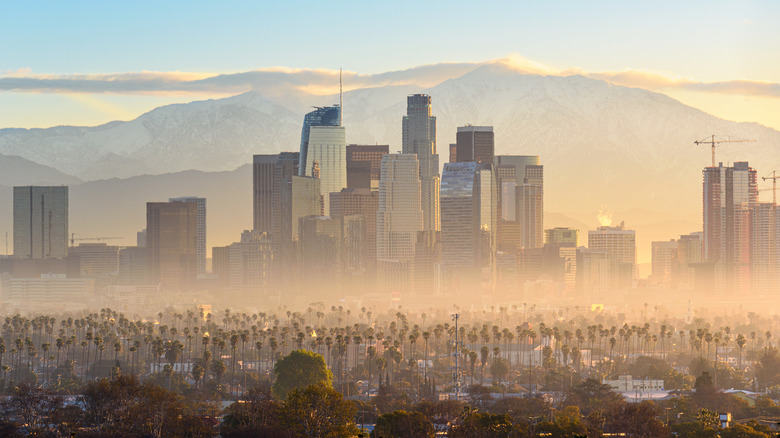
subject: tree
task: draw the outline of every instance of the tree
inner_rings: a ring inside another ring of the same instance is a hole
[[[410,412],[401,410],[381,415],[377,418],[375,427],[370,436],[375,438],[407,437],[412,438],[433,438],[435,435],[435,430],[430,420],[421,413],[416,411]]]
[[[230,405],[226,408],[220,431],[221,436],[228,438],[235,437],[293,437],[291,433],[285,429],[281,422],[281,414],[282,404],[274,399],[269,385],[259,385],[244,393],[241,400]]]
[[[327,368],[323,356],[306,350],[294,350],[288,355],[278,361],[274,367],[274,371],[276,379],[273,385],[273,392],[276,397],[283,400],[292,390],[297,389],[305,388],[311,385],[322,384],[328,388],[332,388],[332,373]]]
[[[43,389],[29,382],[25,382],[14,389],[13,394],[4,401],[2,406],[3,418],[16,418],[22,424],[26,426],[33,435],[50,433],[54,432],[52,427],[53,423],[52,419],[56,411],[62,407],[63,403],[62,398],[54,393]]]
[[[295,436],[326,438],[336,438],[353,436],[358,433],[354,418],[356,413],[355,404],[344,400],[341,394],[323,383],[319,383],[302,389],[296,387],[290,391],[281,413],[282,422],[291,433]]]
[[[639,403],[626,403],[616,404],[607,412],[605,432],[619,433],[623,433],[629,436],[639,438],[649,438],[664,437],[669,435],[669,431],[658,418],[659,413],[652,402],[643,402]]]
[[[478,413],[473,410],[467,409],[451,429],[448,436],[452,438],[490,438],[517,437],[525,435],[525,428],[518,424],[514,424],[510,416],[505,414],[501,415],[486,413]]]
[[[771,386],[780,384],[780,354],[777,348],[769,347],[762,351],[762,352],[757,365],[756,363],[756,376],[761,387],[765,389]]]

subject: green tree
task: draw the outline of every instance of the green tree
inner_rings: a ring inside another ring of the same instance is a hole
[[[273,385],[273,392],[276,397],[283,400],[292,390],[296,389],[305,388],[311,385],[322,384],[328,388],[332,388],[332,373],[327,368],[323,356],[306,350],[294,350],[288,355],[278,361],[274,367],[274,371],[276,379]]]
[[[375,427],[370,436],[373,438],[393,438],[397,437],[420,438],[433,438],[435,435],[435,430],[430,420],[426,416],[421,413],[416,411],[410,412],[401,410],[381,415],[377,418]]]
[[[448,436],[452,438],[470,438],[474,437],[483,438],[492,438],[515,437],[525,436],[526,429],[525,424],[514,424],[510,416],[505,414],[501,415],[486,413],[477,413],[476,411],[467,409],[456,424],[450,430]]]
[[[281,417],[284,424],[293,435],[303,437],[336,438],[355,436],[358,432],[355,422],[356,409],[354,404],[345,400],[339,392],[324,384],[320,383],[303,389],[295,388],[290,392],[281,411]]]

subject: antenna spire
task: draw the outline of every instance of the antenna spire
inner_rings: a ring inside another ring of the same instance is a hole
[[[343,97],[342,76],[342,68],[340,68],[339,75],[339,86],[340,90],[339,95],[339,126],[343,126],[342,119],[343,121]]]

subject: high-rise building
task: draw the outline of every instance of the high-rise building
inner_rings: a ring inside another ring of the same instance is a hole
[[[411,154],[388,154],[382,159],[377,218],[377,263],[380,275],[380,284],[396,291],[408,289],[410,278],[410,266],[414,259],[417,234],[423,227],[423,218],[421,206],[421,193],[417,155]]]
[[[68,252],[68,186],[22,186],[13,188],[13,213],[14,217],[13,236],[14,257],[19,258],[30,258],[34,259],[53,258],[63,258],[67,256]]]
[[[578,247],[578,230],[572,228],[559,227],[545,230],[545,244],[563,246],[571,246]]]
[[[383,156],[389,153],[389,145],[347,145],[346,150],[347,188],[351,189],[356,188],[366,188],[378,191],[378,187],[381,174],[381,160]]]
[[[338,192],[347,187],[346,164],[346,144],[345,129],[340,126],[311,126],[306,159],[306,176],[312,176],[312,170],[317,162],[319,166],[320,178],[320,187],[323,198],[323,211],[326,216],[330,214],[329,201],[329,193]]]
[[[147,207],[147,263],[149,280],[153,283],[159,283],[164,290],[180,291],[188,289],[196,277],[197,267],[197,204],[193,203],[163,202],[148,202]]]
[[[104,243],[83,243],[76,246],[69,248],[68,259],[70,268],[68,277],[85,278],[99,278],[118,273],[119,265],[119,247],[115,246],[110,246]]]
[[[456,157],[458,162],[476,162],[484,164],[492,164],[495,156],[495,148],[493,126],[476,126],[469,125],[457,128],[456,142],[457,146]]]
[[[506,234],[503,228],[517,229],[520,234],[519,248],[541,248],[543,244],[543,217],[544,207],[543,184],[543,167],[538,156],[511,156],[503,155],[495,157],[495,164],[497,185],[499,221],[498,226],[500,234]],[[517,250],[506,249],[513,253]]]
[[[760,294],[776,290],[777,280],[777,258],[778,252],[776,207],[774,203],[762,203],[755,204],[752,212],[751,241],[752,284],[754,291]]]
[[[147,247],[127,247],[119,249],[119,284],[124,285],[143,285],[148,283],[147,270],[148,270],[147,251]]]
[[[416,154],[419,164],[419,175],[421,190],[421,203],[423,214],[423,231],[436,231],[440,229],[440,205],[439,194],[440,190],[439,161],[436,143],[436,117],[431,114],[431,96],[423,94],[414,94],[407,97],[407,115],[402,118],[402,153],[407,154]]]
[[[299,160],[302,166],[298,170],[298,176],[312,176],[308,173],[310,169],[302,165],[309,163],[308,154],[311,130],[312,127],[321,126],[327,126],[336,127],[341,126],[341,109],[338,105],[327,107],[318,107],[313,111],[306,114],[304,119],[301,137],[300,151]]]
[[[679,253],[677,240],[672,240],[668,241],[660,241],[652,242],[651,246],[652,254],[651,253],[652,270],[650,279],[653,284],[661,286],[668,287],[672,284],[674,273],[677,267],[678,262],[677,258]]]
[[[458,287],[461,291],[478,290],[483,286],[490,286],[495,270],[497,196],[494,176],[490,164],[482,164],[474,162],[445,163],[441,187],[441,208],[442,274],[445,287]]]
[[[242,233],[240,242],[234,243],[227,247],[227,277],[226,286],[232,290],[243,292],[246,298],[266,296],[275,292],[276,267],[274,244],[268,233],[246,230]],[[219,267],[224,270],[224,265]]]
[[[722,163],[717,167],[706,167],[703,171],[703,251],[704,261],[714,264],[717,289],[721,292],[748,292],[751,286],[751,235],[751,211],[756,206],[758,197],[756,171],[749,167],[748,162],[735,162],[732,167],[725,167]]]
[[[320,181],[319,177],[301,176],[296,175],[292,177],[292,205],[291,224],[292,228],[291,237],[295,242],[299,237],[299,219],[308,216],[318,216],[323,214],[323,203],[320,186]]]
[[[364,253],[366,266],[372,269],[375,265],[376,261],[377,221],[377,211],[379,207],[379,195],[378,191],[374,191],[367,188],[358,188],[356,189],[344,189],[340,192],[330,194],[331,202],[331,217],[337,217],[359,215],[365,219],[366,233],[364,241],[365,247],[361,252]]]
[[[195,203],[197,207],[197,234],[196,239],[197,275],[202,276],[206,274],[206,245],[207,229],[206,198],[188,196],[186,197],[169,198],[169,202],[186,202]]]
[[[253,230],[270,233],[273,239],[279,243],[291,240],[292,230],[292,189],[291,185],[292,176],[297,174],[299,163],[299,154],[292,152],[283,152],[276,155],[255,155],[253,162]]]
[[[592,250],[605,252],[613,265],[612,268],[612,282],[614,289],[622,289],[631,287],[636,273],[636,247],[635,230],[626,230],[623,222],[619,226],[615,227],[607,226],[600,227],[596,230],[590,230],[588,233],[588,249]]]

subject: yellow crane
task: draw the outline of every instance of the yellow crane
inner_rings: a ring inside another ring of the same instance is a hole
[[[780,176],[776,175],[776,171],[772,171],[771,176],[762,177],[762,181],[772,180],[772,184],[773,184],[772,188],[773,194],[773,204],[777,206],[776,197],[776,191],[777,179],[780,179]],[[760,189],[763,190],[769,190],[767,189]]]
[[[693,142],[697,145],[703,144],[707,144],[711,145],[712,155],[712,167],[716,167],[715,150],[716,145],[723,143],[728,143],[751,142],[756,142],[756,140],[732,139],[729,136],[725,139],[716,139],[716,135],[711,135],[711,138],[706,138],[702,140],[697,141]]]

